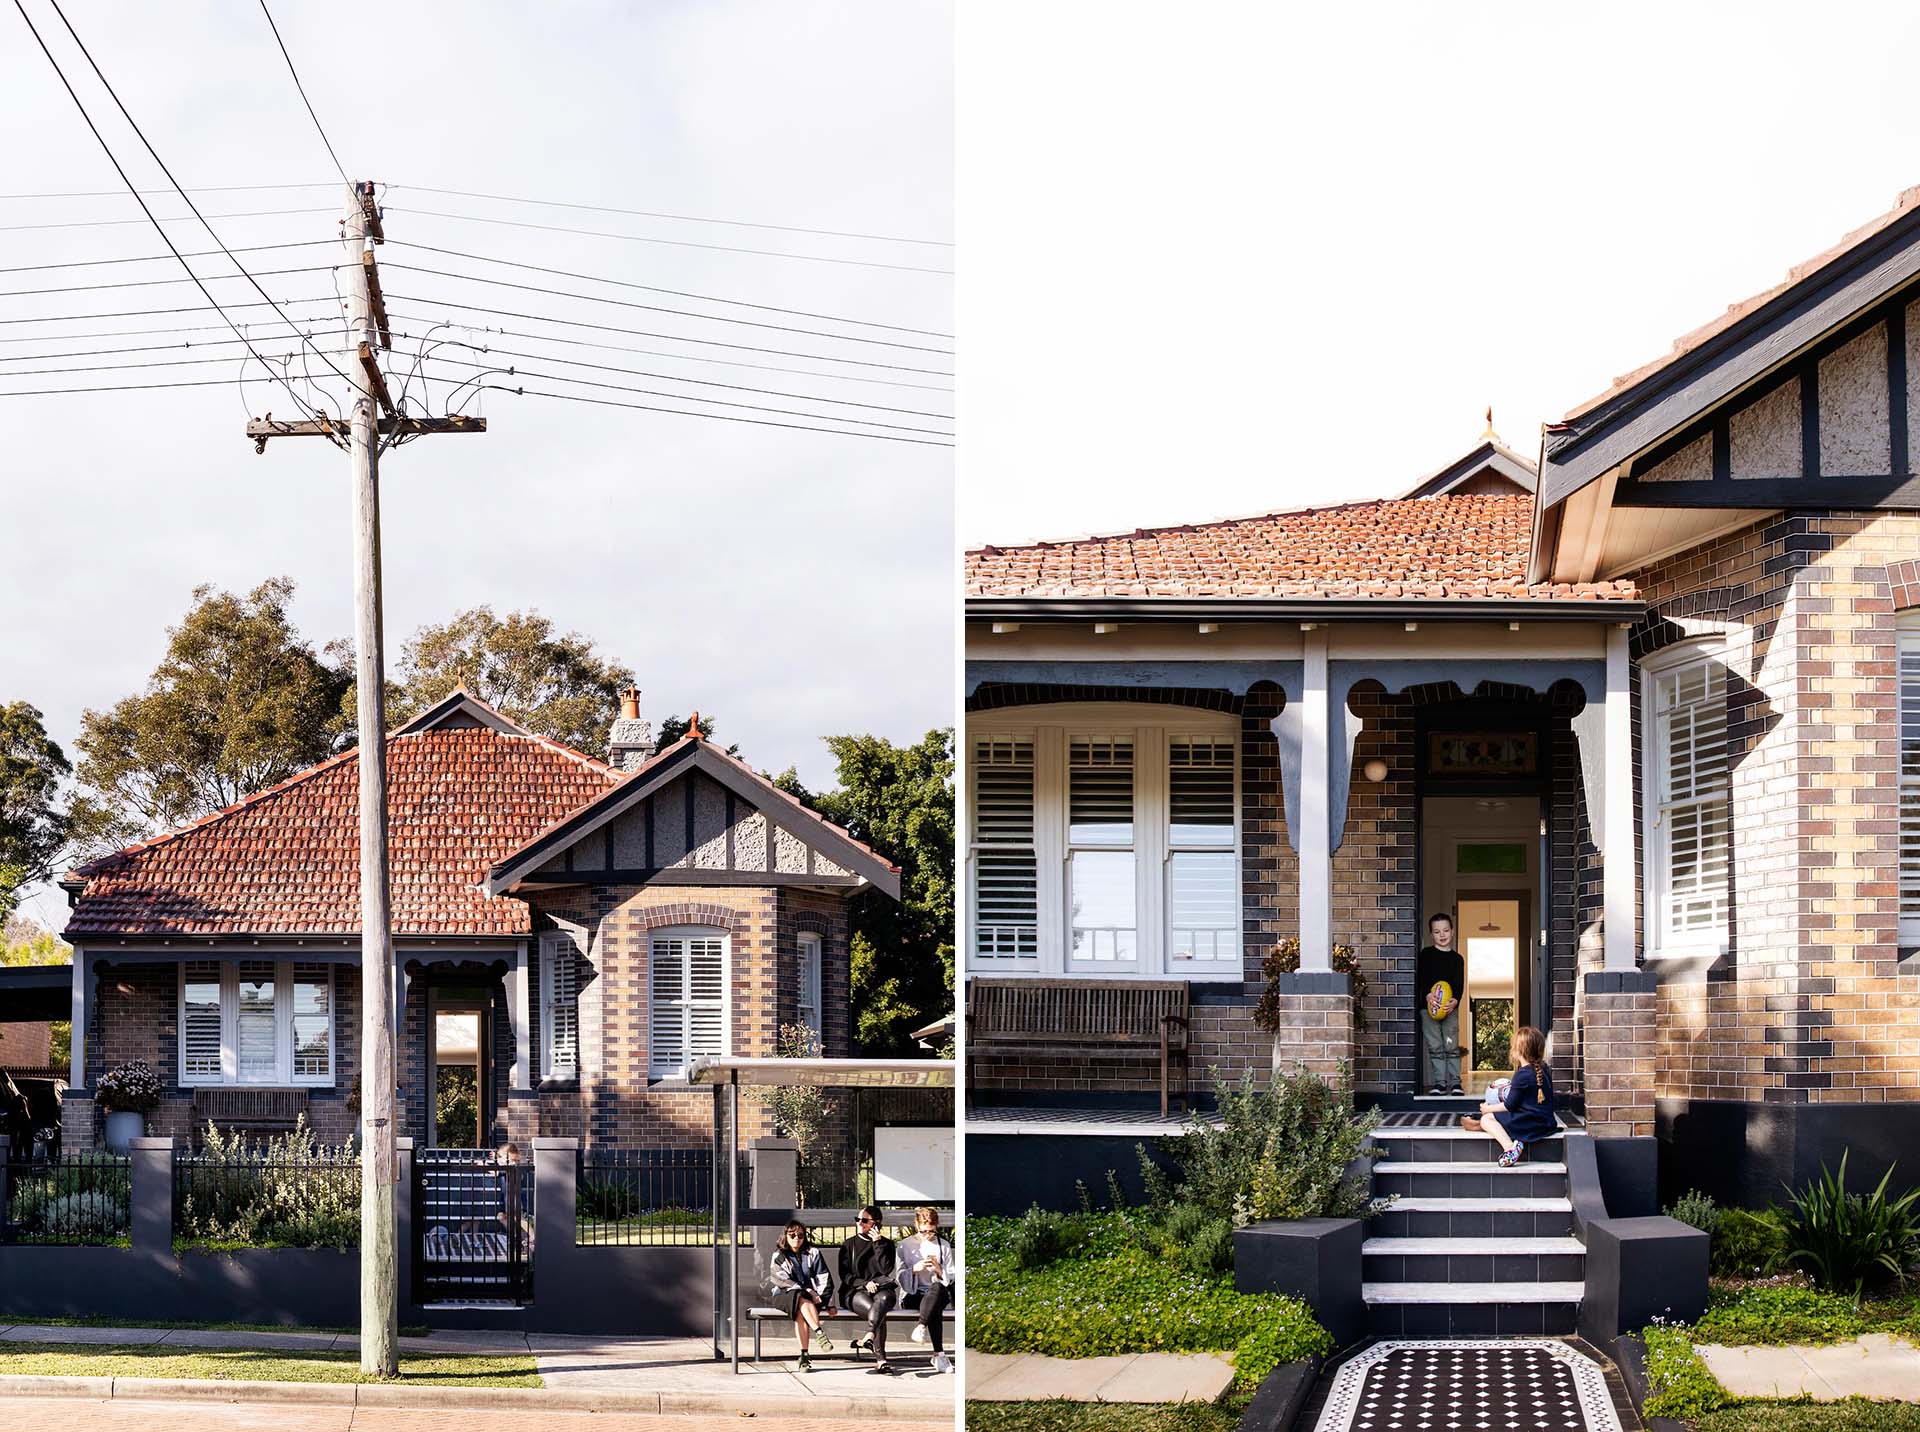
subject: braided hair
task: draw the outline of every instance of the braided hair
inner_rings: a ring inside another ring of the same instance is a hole
[[[1542,1075],[1545,1061],[1546,1037],[1540,1029],[1529,1025],[1520,1027],[1513,1037],[1513,1048],[1534,1072],[1536,1081],[1536,1102],[1545,1102],[1546,1096]]]

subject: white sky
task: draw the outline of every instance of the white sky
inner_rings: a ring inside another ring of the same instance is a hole
[[[1892,5],[1191,5],[964,5],[959,13],[962,426],[961,538],[969,544],[1061,537],[1393,494],[1474,444],[1490,402],[1501,435],[1534,457],[1541,426],[1881,211],[1920,176],[1920,108],[1913,103],[1912,60],[1920,12]]]
[[[351,172],[389,182],[389,236],[650,284],[950,333],[952,278],[563,235],[405,214],[408,207],[951,270],[953,250],[407,194],[405,184],[937,240],[953,239],[951,13],[935,0],[792,3],[390,3],[354,18],[315,0],[274,0],[273,11],[321,119]],[[952,454],[948,451],[489,394],[487,436],[426,439],[390,454],[383,471],[389,660],[417,627],[476,604],[537,609],[635,668],[651,716],[701,708],[752,762],[832,783],[822,735],[867,730],[905,741],[951,720]],[[260,458],[242,436],[243,402],[231,381],[218,388],[0,400],[0,700],[32,700],[71,756],[81,714],[140,689],[199,582],[241,591],[282,572],[298,581],[297,624],[316,645],[351,632],[347,457],[319,440],[277,442]],[[188,187],[328,180],[334,173],[254,0],[67,0],[67,14],[164,159]],[[0,194],[116,189],[119,183],[12,7],[0,21]],[[385,270],[387,290],[784,348],[950,369],[946,357],[582,304]],[[0,266],[164,252],[150,228],[22,230],[14,226],[140,216],[126,198],[0,200]],[[592,361],[952,413],[953,395],[579,349],[553,349]],[[333,236],[337,189],[196,195],[206,214],[303,207],[327,212],[215,222],[229,246]],[[28,7],[141,187],[163,182],[40,0]],[[198,296],[181,286],[0,301],[0,318],[184,305]],[[605,342],[945,385],[945,379],[583,332]],[[0,290],[174,274],[158,265],[0,275]],[[0,388],[227,377],[236,364],[171,371],[81,374]],[[388,248],[381,258],[580,290],[591,285]],[[200,316],[0,327],[0,337],[214,321]],[[264,280],[277,299],[329,292],[327,274]],[[243,256],[252,268],[333,262],[337,249]],[[165,340],[0,343],[0,356]],[[289,416],[287,394],[252,383],[243,408]],[[28,911],[58,926],[65,900],[41,892]],[[169,226],[183,250],[212,248],[196,225]],[[707,390],[749,403],[807,407],[777,397]],[[582,372],[613,383],[661,387],[641,377]],[[810,328],[809,319],[715,309]],[[675,305],[674,298],[604,289],[631,300]]]

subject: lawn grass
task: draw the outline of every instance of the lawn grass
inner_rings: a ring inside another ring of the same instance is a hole
[[[357,1383],[390,1381],[362,1373],[356,1352],[298,1352],[258,1349],[222,1349],[46,1343],[0,1344],[0,1375],[87,1377],[124,1377],[324,1383]],[[532,1355],[494,1356],[460,1354],[443,1356],[402,1356],[399,1382],[413,1385],[536,1388],[543,1386]]]
[[[1690,1425],[1698,1432],[1920,1432],[1920,1404],[1876,1402],[1855,1398],[1826,1403],[1765,1401],[1739,1403],[1706,1415]]]
[[[1176,1404],[1081,1403],[1057,1399],[1021,1402],[968,1401],[964,1412],[967,1432],[1234,1432],[1250,1398],[1241,1396],[1214,1403],[1189,1402]]]
[[[0,1326],[100,1327],[213,1331],[242,1331],[272,1333],[359,1334],[359,1326],[301,1325],[230,1321],[206,1322],[171,1320],[154,1320],[93,1316],[33,1316],[10,1313],[0,1308]],[[432,1329],[426,1325],[401,1324],[398,1331],[401,1336],[418,1337],[430,1336]]]

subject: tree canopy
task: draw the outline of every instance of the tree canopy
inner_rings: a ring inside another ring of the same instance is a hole
[[[620,662],[598,656],[590,640],[577,633],[556,634],[552,622],[535,611],[511,612],[499,617],[485,605],[460,613],[444,624],[423,626],[404,646],[400,670],[388,693],[389,725],[398,726],[463,686],[514,722],[586,753],[605,759],[611,723],[618,713],[620,690],[634,683],[633,671]]]
[[[60,786],[72,769],[60,746],[47,735],[40,710],[23,700],[0,705],[0,920],[11,914],[19,888],[46,877],[67,840],[72,821],[60,801]]]
[[[318,652],[295,630],[288,612],[295,584],[283,577],[266,580],[245,597],[200,586],[182,623],[169,629],[168,651],[141,694],[124,698],[106,711],[85,711],[77,746],[81,757],[77,775],[93,792],[76,804],[74,813],[84,845],[103,850],[211,812],[286,778],[332,752],[338,733],[335,719],[350,678],[338,657]]]

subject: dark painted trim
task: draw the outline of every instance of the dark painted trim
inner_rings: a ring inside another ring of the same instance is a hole
[[[1333,619],[1450,621],[1523,620],[1533,621],[1630,622],[1645,613],[1645,603],[1635,600],[1500,598],[1396,598],[1392,599],[1145,597],[1046,598],[1042,597],[968,597],[965,606],[969,621],[1083,622],[1114,617],[1131,621],[1302,620],[1324,621]]]
[[[612,825],[610,822],[604,829],[603,852],[603,866],[608,869],[613,868],[616,860],[614,836]]]
[[[515,883],[518,887],[532,890],[607,885],[633,885],[657,882],[673,885],[783,886],[857,888],[864,883],[860,877],[773,871],[726,870],[676,866],[672,867],[624,868],[575,872],[567,875],[556,873],[535,873]]]
[[[645,835],[645,860],[648,867],[655,867],[658,861],[655,852],[655,800],[650,796],[643,803]],[[608,865],[613,866],[610,859]]]
[[[1887,345],[1886,358],[1889,411],[1890,464],[1895,475],[1912,474],[1909,436],[1906,319],[1906,305],[1897,304],[1890,307],[1886,321]]]
[[[391,733],[394,737],[433,729],[454,715],[463,715],[484,726],[504,734],[530,737],[533,733],[480,703],[464,690],[456,690]]]
[[[1716,416],[1712,426],[1711,468],[1713,482],[1717,485],[1732,482],[1731,459],[1730,412],[1723,411]]]
[[[1624,477],[1616,486],[1613,505],[1624,508],[1721,508],[1771,510],[1781,508],[1823,510],[1920,507],[1920,477],[1889,475],[1872,477],[1751,479],[1718,483],[1668,481],[1650,484]]]
[[[724,790],[725,807],[726,865],[728,869],[738,869],[736,844],[736,834],[737,818],[735,794],[730,790]]]
[[[1799,392],[1802,463],[1800,478],[1805,479],[1819,478],[1820,467],[1818,359],[1810,355],[1798,365],[1800,384]]]
[[[687,779],[681,783],[682,793],[684,836],[684,850],[689,856],[696,846],[696,787],[699,781],[699,774],[696,770],[689,773]]]
[[[1483,439],[1475,448],[1414,485],[1399,495],[1400,501],[1444,494],[1484,472],[1490,471],[1531,493],[1537,488],[1537,473],[1529,461],[1490,440]]]
[[[1844,255],[1801,280],[1694,349],[1546,434],[1541,491],[1543,505],[1554,506],[1645,446],[1720,403],[1852,318],[1903,292],[1920,273],[1920,207],[1902,215]]]

